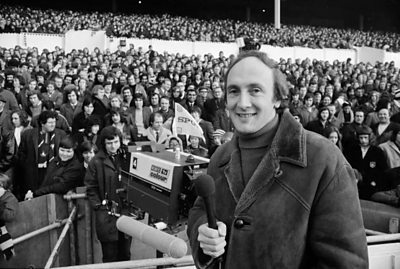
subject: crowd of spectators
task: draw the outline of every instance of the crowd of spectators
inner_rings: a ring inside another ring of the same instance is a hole
[[[127,51],[73,50],[67,53],[58,47],[53,51],[44,50],[40,52],[35,48],[0,48],[0,121],[2,142],[1,171],[13,177],[19,199],[40,195],[50,191],[63,192],[79,183],[77,179],[60,188],[48,188],[42,184],[56,184],[46,178],[46,169],[55,165],[45,163],[58,155],[55,151],[45,158],[38,154],[42,161],[35,183],[31,175],[28,189],[25,181],[21,189],[21,176],[9,172],[21,160],[26,167],[26,158],[35,152],[29,137],[35,132],[40,133],[39,138],[33,141],[43,140],[54,144],[53,148],[58,149],[58,143],[64,144],[64,150],[76,149],[69,141],[62,141],[66,134],[78,145],[85,143],[100,147],[98,135],[103,127],[111,125],[119,129],[123,135],[123,144],[131,144],[137,141],[152,141],[174,149],[179,146],[181,150],[204,157],[210,157],[219,145],[229,140],[234,131],[224,100],[224,75],[234,55],[226,56],[221,51],[219,55],[187,56],[178,54],[158,53],[150,45],[148,49],[131,46]],[[339,147],[352,165],[360,181],[360,196],[365,199],[372,199],[376,192],[380,201],[386,196],[384,191],[395,188],[398,183],[400,168],[400,81],[399,68],[390,62],[371,64],[334,61],[330,62],[306,59],[281,59],[276,65],[286,76],[290,93],[280,109],[288,109],[305,128],[325,136]],[[205,140],[198,137],[172,136],[171,129],[175,103],[179,103],[190,112],[203,131]],[[76,158],[83,164],[83,151]],[[45,156],[48,149],[39,147]],[[76,167],[75,174],[82,172]],[[31,161],[34,166],[39,162]]]
[[[273,24],[267,24],[230,20],[205,20],[185,17],[173,16],[166,14],[158,16],[154,15],[141,15],[135,14],[125,15],[121,14],[93,12],[89,13],[72,11],[44,10],[0,5],[0,32],[8,32],[17,33],[21,32],[62,34],[70,30],[106,30],[107,35],[119,37],[176,40],[202,41],[213,42],[235,42],[236,38],[245,37],[257,40],[262,44],[277,46],[300,46],[314,48],[351,48],[355,46],[367,46],[396,52],[400,51],[400,37],[398,33],[360,31],[352,29],[341,29],[307,26],[282,25],[281,29],[275,29]]]

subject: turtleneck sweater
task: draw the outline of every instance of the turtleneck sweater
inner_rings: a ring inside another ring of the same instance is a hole
[[[257,132],[250,134],[244,134],[237,132],[238,138],[238,143],[240,151],[242,176],[243,182],[246,186],[248,182],[262,159],[268,152],[279,125],[279,118],[278,113],[272,120],[259,130]]]

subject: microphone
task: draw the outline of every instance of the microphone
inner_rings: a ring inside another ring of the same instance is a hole
[[[208,175],[201,175],[196,179],[194,181],[196,191],[199,196],[203,198],[206,209],[208,222],[208,226],[213,229],[218,229],[215,216],[215,205],[213,197],[215,192],[215,185],[214,181],[212,177]]]
[[[187,251],[187,246],[185,242],[181,239],[164,232],[158,230],[154,228],[143,223],[126,216],[122,216],[117,219],[116,225],[118,230],[133,237],[134,238],[139,240],[145,244],[150,246],[162,252],[167,254],[173,258],[180,258],[186,255]]]

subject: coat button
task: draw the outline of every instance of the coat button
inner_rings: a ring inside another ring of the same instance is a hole
[[[238,229],[240,229],[244,227],[244,221],[241,219],[237,219],[234,224],[234,227]]]

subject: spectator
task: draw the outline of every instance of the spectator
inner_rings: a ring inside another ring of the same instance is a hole
[[[80,158],[81,158],[83,162],[83,166],[86,170],[88,167],[90,162],[98,151],[98,147],[96,145],[89,141],[85,141],[80,144],[78,151],[81,155]]]
[[[370,200],[372,194],[373,194],[384,189],[386,184],[384,183],[383,172],[387,169],[387,165],[384,154],[380,148],[371,144],[372,130],[368,127],[361,127],[357,132],[359,143],[358,145],[354,145],[352,149],[348,152],[346,157],[352,167],[360,173],[362,178],[358,182],[359,195],[360,199]]]
[[[49,100],[53,102],[56,110],[60,110],[60,108],[63,103],[63,96],[61,92],[55,89],[55,84],[53,81],[49,81],[47,84],[46,88],[46,92],[42,94],[42,98],[44,101]]]
[[[19,184],[20,189],[28,198],[31,193],[37,190],[41,185],[44,179],[47,168],[49,164],[57,154],[60,142],[65,135],[65,132],[59,129],[55,128],[56,124],[57,113],[49,110],[41,113],[38,119],[39,127],[27,130],[21,134],[21,142],[18,151],[17,159],[19,164],[17,168],[22,170],[23,175],[16,184]]]
[[[388,168],[393,168],[400,167],[400,127],[396,126],[392,131],[392,133],[390,138],[391,139],[386,142],[379,145],[379,147],[383,152],[388,165]]]
[[[307,124],[306,129],[312,131],[321,135],[323,135],[325,129],[329,127],[333,126],[329,121],[329,120],[331,117],[331,113],[328,107],[323,107],[319,109],[318,115],[318,119],[316,120],[311,121]]]
[[[327,138],[334,144],[342,151],[342,147],[341,140],[342,136],[338,128],[334,126],[329,126],[323,131],[323,135]]]
[[[146,129],[143,136],[147,138],[149,141],[153,141],[157,143],[158,144],[165,144],[167,140],[172,134],[170,130],[169,130],[162,126],[164,121],[162,113],[156,112],[151,114],[149,122],[150,126]]]
[[[60,142],[57,156],[51,161],[49,163],[44,180],[40,187],[33,192],[33,196],[28,198],[38,197],[50,193],[65,194],[70,190],[76,187],[83,185],[84,169],[83,165],[79,161],[76,155],[75,150],[76,147],[74,142],[71,137],[64,137]]]
[[[152,113],[151,114],[151,110],[149,107],[145,107],[143,106],[144,102],[144,98],[145,97],[140,94],[135,94],[134,99],[134,107],[129,110],[128,123],[133,125],[136,126],[138,134],[141,136],[143,135],[145,131],[149,126],[150,117]]]
[[[382,144],[390,139],[392,132],[396,126],[398,124],[392,123],[390,122],[389,111],[387,108],[383,107],[378,107],[377,109],[379,122],[375,125],[372,126],[372,128],[376,137],[376,142],[375,140],[376,145]]]
[[[131,238],[117,230],[116,223],[117,218],[109,213],[110,211],[117,213],[115,208],[107,201],[119,201],[118,195],[115,191],[118,187],[121,175],[120,167],[125,155],[122,146],[122,134],[118,129],[112,126],[106,126],[101,133],[101,146],[100,150],[90,162],[85,175],[84,182],[87,189],[87,196],[96,218],[96,230],[97,236],[102,246],[103,262],[109,262],[129,260],[130,254]]]
[[[72,130],[73,120],[78,114],[82,112],[82,104],[78,99],[78,92],[75,86],[70,85],[70,86],[65,87],[64,92],[64,103],[61,105],[60,110],[60,114],[64,116],[71,127],[71,132]]]
[[[304,98],[304,104],[298,111],[301,117],[303,126],[307,126],[308,123],[318,118],[318,111],[313,105],[313,100],[314,102],[313,95],[311,94],[306,94],[306,95]]]
[[[202,129],[204,137],[205,137],[205,141],[201,141],[200,144],[208,150],[209,149],[214,145],[214,141],[213,137],[214,129],[211,123],[212,122],[206,121],[201,118],[202,112],[199,107],[194,107],[191,113],[191,114],[196,122],[197,122]]]
[[[208,158],[208,150],[200,145],[200,138],[196,136],[190,135],[189,138],[190,145],[187,147],[187,151],[192,154],[198,156],[206,158]]]
[[[128,145],[129,143],[134,142],[138,140],[138,131],[136,125],[132,125],[127,122],[127,117],[124,112],[121,112],[117,110],[114,110],[110,112],[112,124],[112,126],[116,127],[122,134],[122,141],[124,145]]]
[[[0,227],[2,232],[0,238],[1,243],[0,248],[0,252],[2,256],[0,260],[4,259],[9,260],[14,256],[14,247],[12,239],[6,228],[6,224],[12,221],[16,216],[18,208],[18,201],[12,193],[10,189],[11,185],[11,180],[8,176],[4,174],[0,174]]]

